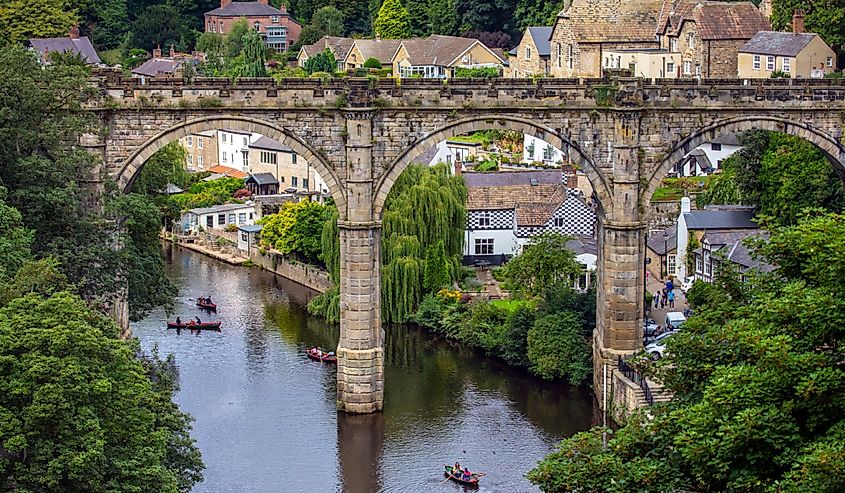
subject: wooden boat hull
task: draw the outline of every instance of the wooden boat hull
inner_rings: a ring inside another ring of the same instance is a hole
[[[180,324],[173,322],[167,322],[167,329],[179,329],[202,330],[220,330],[221,326],[221,322],[217,321],[218,322],[204,322],[200,324],[189,325],[184,323]]]
[[[452,474],[454,467],[448,465],[444,465],[444,476],[448,477],[450,480],[463,485],[473,487],[477,487],[479,483],[479,477],[473,477],[469,480],[464,480],[461,478]]]
[[[319,356],[314,353],[308,348],[305,352],[307,357],[313,360],[328,363],[337,364],[337,355],[327,355]]]

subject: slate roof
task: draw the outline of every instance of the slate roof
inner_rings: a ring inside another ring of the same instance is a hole
[[[527,30],[528,34],[532,37],[539,56],[550,56],[551,51],[550,44],[550,40],[553,27],[528,27]]]
[[[173,74],[178,70],[182,63],[183,62],[171,59],[153,58],[145,62],[131,71],[134,74],[153,77],[161,75]]]
[[[706,230],[747,229],[757,229],[760,227],[753,220],[753,210],[698,210],[683,214],[688,230]]]
[[[669,252],[674,251],[677,247],[677,229],[676,224],[665,230],[656,232],[649,233],[648,238],[647,247],[659,255],[665,255]],[[668,233],[668,237],[664,238],[663,233],[664,231]]]
[[[217,213],[231,211],[241,209],[251,209],[255,206],[244,204],[225,204],[204,208],[200,208],[190,209],[188,212],[199,215],[213,213]]]
[[[383,65],[387,65],[391,64],[393,57],[401,44],[402,40],[398,39],[358,39],[354,41],[363,58],[362,63],[370,58],[377,58]]]
[[[558,15],[558,18],[569,19],[569,25],[576,41],[580,43],[621,42],[641,41],[646,42],[657,42],[656,32],[657,20],[660,14],[663,0],[573,0],[572,4]]]
[[[708,231],[702,238],[702,242],[708,243],[712,246],[719,245],[726,245],[735,243],[753,235],[759,234],[759,229],[751,229],[749,230],[724,230]]]
[[[277,151],[293,153],[294,151],[288,146],[274,139],[264,136],[262,136],[254,142],[249,145],[250,148],[254,148]]]
[[[476,43],[486,46],[476,39],[435,34],[425,38],[414,38],[401,41],[412,64],[417,66],[421,65],[448,66],[472,46]],[[501,57],[492,50],[490,50],[502,63]]]
[[[780,56],[796,56],[818,35],[811,33],[795,33],[764,31],[756,33],[756,34],[737,51],[741,53],[747,53]]]
[[[674,2],[668,9],[664,3],[658,27],[658,32],[674,35],[678,35],[685,22],[695,22],[698,37],[703,40],[750,39],[759,31],[772,29],[770,23],[751,2],[725,2],[690,0],[680,0]]]
[[[45,53],[56,52],[64,53],[68,52],[80,55],[89,64],[103,64],[88,37],[83,36],[76,38],[51,38],[29,39],[29,44],[38,54],[42,61],[46,61],[44,58]]]
[[[249,233],[255,233],[259,232],[263,229],[263,225],[258,224],[255,224],[251,225],[240,225],[238,226],[238,230]]]
[[[566,244],[566,248],[574,253],[576,256],[584,254],[588,254],[597,255],[598,252],[596,240],[589,237],[579,236],[569,240]]]
[[[233,2],[225,7],[221,7],[205,13],[205,15],[225,17],[244,17],[267,16],[288,16],[288,13],[272,6],[257,1],[255,2]]]
[[[253,182],[260,186],[265,185],[270,185],[279,184],[278,180],[270,173],[256,173],[251,175],[246,179],[246,183]]]
[[[313,44],[303,46],[302,50],[310,57],[323,52],[326,48],[330,48],[337,60],[344,60],[347,56],[355,40],[347,38],[332,36],[325,36]]]

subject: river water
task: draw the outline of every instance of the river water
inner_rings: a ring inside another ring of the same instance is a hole
[[[457,492],[464,488],[442,479],[443,464],[458,460],[472,470],[485,472],[479,491],[516,493],[539,491],[523,477],[559,440],[594,424],[597,414],[591,395],[586,391],[539,380],[479,353],[414,328],[387,328],[384,413],[362,416],[341,415],[335,411],[335,368],[308,360],[303,352],[306,345],[337,346],[339,329],[308,316],[303,305],[315,293],[256,268],[233,267],[180,248],[168,248],[168,273],[181,287],[176,309],[184,320],[199,314],[202,320],[218,318],[223,322],[222,332],[180,333],[165,328],[166,313],[155,312],[131,328],[146,350],[157,344],[161,354],[174,353],[179,368],[181,388],[174,400],[196,419],[193,432],[207,467],[204,480],[193,492]],[[206,315],[194,307],[194,298],[210,293],[218,306],[218,316]]]

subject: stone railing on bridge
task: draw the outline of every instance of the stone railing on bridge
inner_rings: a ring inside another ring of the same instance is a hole
[[[602,79],[445,79],[345,78],[322,79],[316,78],[281,79],[263,78],[242,78],[235,81],[224,78],[158,78],[144,79],[127,77],[115,70],[94,70],[92,81],[101,91],[103,98],[93,106],[101,108],[215,108],[228,107],[263,108],[375,108],[456,109],[525,107],[614,108],[664,107],[673,109],[708,106],[764,106],[773,102],[783,106],[804,106],[845,102],[845,82],[833,79],[652,79],[626,78]]]

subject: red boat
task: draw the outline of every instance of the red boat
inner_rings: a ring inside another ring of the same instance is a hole
[[[456,474],[453,474],[454,466],[444,465],[445,469],[444,474],[449,479],[455,482],[468,486],[477,487],[479,483],[479,478],[477,474],[473,473],[469,474],[471,479],[467,480],[462,479],[463,476],[461,472],[457,472]]]
[[[214,321],[212,322],[203,322],[199,324],[195,322],[191,324],[192,323],[185,323],[167,322],[167,329],[179,329],[202,330],[221,330],[221,321]]]
[[[315,347],[306,349],[306,356],[313,360],[323,362],[337,364],[337,356],[332,352],[326,352],[317,347]],[[319,350],[322,352],[319,356],[317,352]]]
[[[208,302],[207,301],[198,299],[196,305],[201,308],[216,312],[216,304]]]

